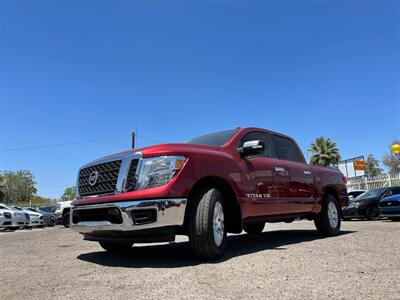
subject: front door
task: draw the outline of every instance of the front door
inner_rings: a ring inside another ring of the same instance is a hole
[[[244,142],[254,140],[261,140],[264,145],[264,153],[257,155],[243,158],[248,173],[250,177],[248,181],[249,183],[245,196],[246,205],[243,212],[244,218],[247,215],[263,217],[286,214],[288,209],[288,202],[289,175],[283,161],[273,157],[272,144],[270,135],[262,132],[251,132],[243,138],[239,146],[243,145]]]

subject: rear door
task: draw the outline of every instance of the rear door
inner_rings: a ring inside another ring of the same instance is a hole
[[[264,143],[264,153],[252,156],[248,156],[244,158],[247,167],[247,171],[250,177],[249,183],[250,183],[245,196],[247,205],[243,212],[244,216],[257,216],[259,217],[286,214],[288,209],[287,202],[287,194],[289,182],[289,177],[284,166],[283,161],[274,158],[272,142],[270,134],[262,132],[255,131],[249,133],[243,137],[238,146],[241,147],[245,141],[260,140]]]
[[[300,213],[312,211],[315,203],[314,192],[314,180],[311,169],[302,156],[296,144],[288,138],[277,135],[272,135],[274,151],[278,158],[284,161],[285,167],[289,175],[288,200],[288,207],[289,213]]]

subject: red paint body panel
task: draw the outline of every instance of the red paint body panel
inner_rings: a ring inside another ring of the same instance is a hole
[[[300,152],[302,162],[294,162],[264,157],[242,158],[237,151],[237,146],[241,139],[249,132],[256,131],[282,136],[294,141],[289,137],[259,128],[245,128],[238,131],[227,144],[221,147],[187,144],[164,144],[133,150],[127,152],[141,152],[145,158],[153,156],[166,155],[183,155],[187,157],[185,164],[169,183],[163,186],[144,189],[120,194],[79,199],[74,201],[72,205],[79,205],[112,202],[116,201],[182,197],[188,197],[191,190],[198,181],[206,177],[218,177],[226,181],[233,189],[241,209],[242,219],[297,214],[309,215],[320,211],[323,194],[327,188],[332,190],[337,196],[342,207],[348,205],[347,192],[343,177],[340,171],[335,169],[308,165]],[[274,169],[278,166],[282,166],[286,172],[278,172]],[[303,171],[310,171],[308,175]]]

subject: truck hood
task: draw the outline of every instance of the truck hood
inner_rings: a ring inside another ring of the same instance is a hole
[[[223,147],[219,147],[213,146],[192,144],[182,143],[172,143],[170,144],[160,144],[126,151],[104,157],[102,158],[111,158],[114,156],[119,156],[123,155],[137,152],[141,152],[144,157],[148,157],[160,155],[169,155],[173,154],[182,155],[195,152],[197,153],[202,152],[211,152],[220,153]]]

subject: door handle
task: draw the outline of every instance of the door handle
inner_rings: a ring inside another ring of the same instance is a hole
[[[304,174],[307,175],[311,175],[311,171],[309,170],[304,170]]]
[[[276,172],[285,172],[286,171],[284,167],[276,166],[275,169]]]

